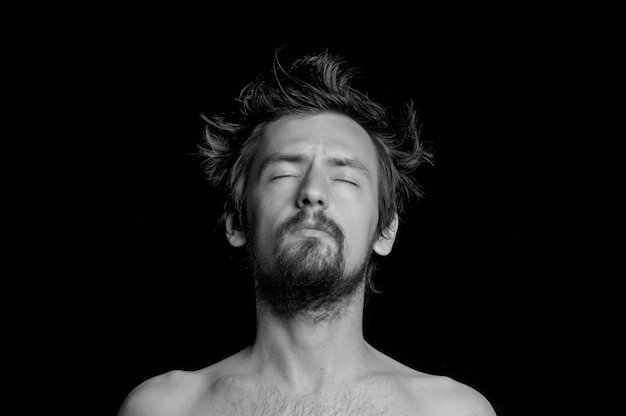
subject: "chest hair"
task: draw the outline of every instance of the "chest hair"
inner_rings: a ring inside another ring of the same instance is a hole
[[[307,395],[298,397],[285,394],[274,388],[263,390],[247,397],[230,394],[220,400],[220,415],[229,416],[390,416],[394,415],[394,409],[389,406],[374,403],[368,395],[361,392],[342,392],[320,397]]]

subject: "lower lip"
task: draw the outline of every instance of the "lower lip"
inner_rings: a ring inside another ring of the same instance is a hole
[[[324,237],[329,237],[329,234],[321,230],[315,229],[301,229],[295,232],[295,234],[299,236],[306,237],[317,237],[315,238]]]

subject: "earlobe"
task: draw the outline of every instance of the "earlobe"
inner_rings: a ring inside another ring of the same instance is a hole
[[[235,225],[235,219],[233,213],[227,213],[225,221],[226,237],[231,246],[236,247],[240,247],[244,245],[247,240],[245,234],[242,229]]]
[[[399,223],[399,219],[397,213],[394,213],[394,218],[390,224],[379,237],[374,244],[373,249],[378,255],[384,256],[388,255],[391,251],[396,238]]]

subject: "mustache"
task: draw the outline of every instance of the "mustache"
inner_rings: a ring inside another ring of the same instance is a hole
[[[305,228],[317,229],[328,233],[339,245],[340,248],[344,241],[344,234],[340,226],[331,219],[326,216],[324,212],[320,210],[313,212],[305,210],[301,210],[295,215],[283,223],[278,230],[278,237],[281,237],[287,233],[299,230]]]

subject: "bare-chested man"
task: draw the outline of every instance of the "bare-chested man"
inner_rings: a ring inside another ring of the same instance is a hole
[[[253,269],[257,301],[257,328],[255,342],[243,351],[199,371],[173,371],[145,381],[130,394],[120,410],[119,416],[174,416],[245,415],[256,416],[299,415],[490,416],[496,414],[486,399],[473,389],[446,377],[429,375],[409,368],[376,350],[365,341],[362,329],[364,298],[371,285],[374,257],[389,255],[394,243],[403,199],[418,189],[408,174],[430,156],[420,144],[414,109],[406,107],[400,126],[384,108],[350,86],[353,72],[340,58],[324,53],[298,59],[285,71],[276,59],[273,70],[258,79],[241,92],[239,111],[229,118],[209,118],[204,150],[209,178],[228,195],[224,220],[226,236],[231,245],[247,251]]]

